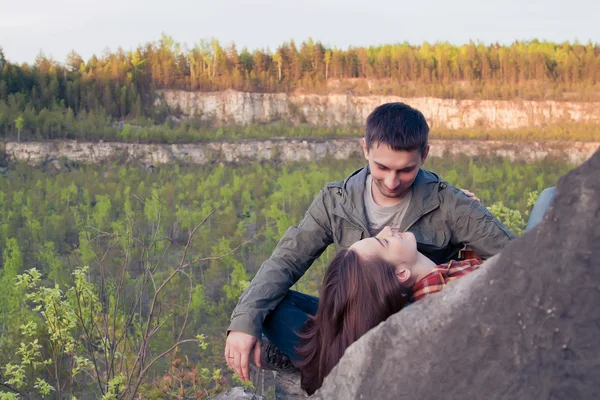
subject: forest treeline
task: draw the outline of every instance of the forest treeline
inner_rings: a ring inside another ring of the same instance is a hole
[[[318,163],[258,163],[224,168],[218,165],[192,166],[175,164],[158,167],[152,171],[130,164],[80,165],[64,160],[59,171],[54,164],[38,167],[15,163],[0,165],[0,364],[0,392],[20,393],[21,398],[38,398],[41,392],[52,398],[128,398],[135,387],[139,396],[148,399],[175,398],[206,398],[231,384],[233,377],[224,364],[222,353],[229,316],[239,296],[286,229],[300,220],[313,198],[328,181],[340,179],[363,164],[361,157],[348,160],[325,160]],[[528,164],[496,158],[429,158],[426,166],[457,186],[474,191],[487,204],[518,234],[522,230],[528,209],[529,193],[554,185],[559,177],[572,167],[557,159]],[[316,295],[324,270],[334,251],[329,248],[298,283],[295,289]],[[154,356],[166,353],[165,357],[151,363]]]
[[[176,89],[199,91],[215,91],[229,89],[253,92],[296,92],[325,93],[350,91],[358,95],[375,94],[461,98],[556,100],[590,101],[600,99],[600,45],[593,43],[516,42],[510,45],[472,43],[461,45],[443,43],[412,45],[406,43],[366,47],[331,48],[310,39],[298,45],[291,41],[283,44],[273,51],[261,49],[239,51],[234,44],[224,47],[216,40],[201,42],[190,49],[178,43],[165,34],[161,39],[127,52],[120,49],[84,60],[74,50],[63,63],[40,55],[33,64],[16,65],[0,51],[0,137],[23,131],[43,137],[52,137],[76,129],[87,134],[106,127],[111,121],[143,119],[159,126],[178,111],[157,100],[157,90]]]

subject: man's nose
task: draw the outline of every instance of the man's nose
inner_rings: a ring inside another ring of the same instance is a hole
[[[385,181],[386,186],[390,189],[393,189],[397,187],[399,183],[398,175],[395,173],[390,173],[386,178],[386,183]]]
[[[381,238],[389,237],[392,233],[391,227],[387,226],[383,228],[377,236]]]

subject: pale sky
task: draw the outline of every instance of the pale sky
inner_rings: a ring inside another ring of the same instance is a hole
[[[224,47],[234,41],[239,51],[246,45],[250,50],[269,47],[272,51],[284,42],[293,39],[299,43],[311,37],[327,46],[342,48],[404,42],[419,44],[425,42],[447,41],[453,44],[463,44],[470,40],[506,44],[519,40],[575,41],[600,43],[600,1],[596,0],[371,0],[256,0],[252,1],[232,0],[84,0],[0,0],[0,45],[9,61],[33,63],[40,50],[57,61],[64,62],[68,53],[75,49],[86,61],[94,54],[101,55],[107,47],[114,52],[119,46],[127,51],[146,43],[158,40],[163,32],[189,47],[203,39],[217,38]]]

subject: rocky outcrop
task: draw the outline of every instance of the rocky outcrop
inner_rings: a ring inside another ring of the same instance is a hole
[[[160,91],[160,96],[173,108],[178,107],[186,117],[193,117],[216,122],[222,124],[246,124],[272,122],[286,120],[295,123],[306,123],[317,126],[342,126],[350,124],[364,124],[368,115],[380,104],[401,101],[421,110],[432,128],[443,127],[450,129],[462,129],[482,126],[501,129],[512,129],[564,122],[600,122],[600,103],[512,100],[508,101],[486,100],[464,100],[421,97],[423,98],[406,98],[391,96],[315,95],[291,95],[284,93],[251,93],[228,90],[221,92],[193,92],[174,90]]]
[[[8,142],[4,147],[9,159],[37,164],[63,158],[82,163],[97,163],[115,160],[136,160],[148,165],[154,165],[178,162],[194,164],[221,163],[241,163],[251,161],[272,160],[283,163],[298,161],[316,161],[329,157],[337,159],[346,159],[362,152],[359,139],[303,140],[280,140],[253,140],[189,144],[153,144],[61,141],[35,142]],[[430,157],[440,157],[447,154],[454,155],[481,156],[490,155],[531,162],[550,157],[557,157],[577,165],[589,158],[600,145],[599,143],[557,142],[553,143],[514,143],[498,141],[459,141],[431,140]]]
[[[540,225],[512,243],[493,261],[485,264],[477,271],[449,285],[441,292],[408,307],[378,326],[350,347],[314,398],[325,399],[600,399],[600,306],[600,178],[600,150],[590,160],[560,179],[555,199]]]

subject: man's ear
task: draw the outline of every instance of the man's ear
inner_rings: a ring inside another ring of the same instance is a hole
[[[408,269],[404,268],[396,271],[396,275],[398,279],[401,284],[405,284],[409,279],[411,275],[411,271]]]
[[[369,150],[366,143],[366,139],[364,137],[361,139],[361,143],[363,151],[364,156],[368,161],[368,154]]]
[[[422,155],[422,163],[426,163],[425,162],[427,158],[429,153],[430,147],[428,144],[423,154]]]

